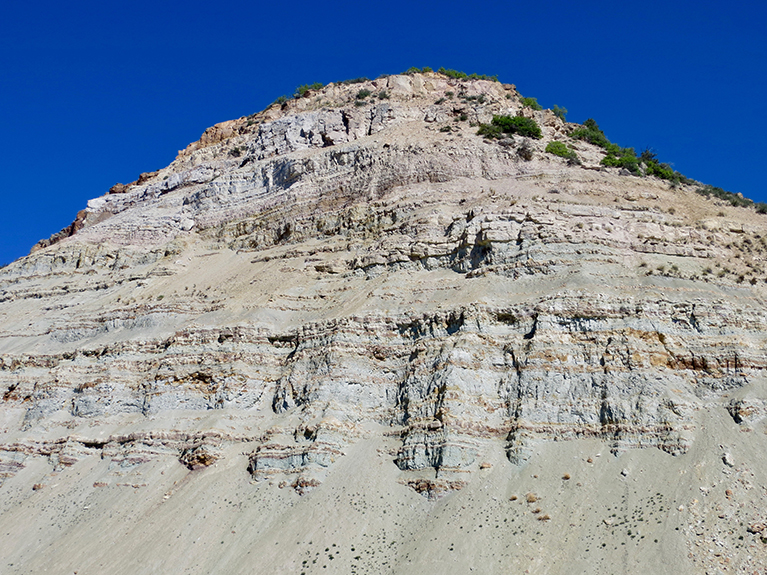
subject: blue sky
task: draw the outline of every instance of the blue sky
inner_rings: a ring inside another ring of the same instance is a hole
[[[548,108],[556,104],[569,109],[568,121],[595,118],[612,142],[641,149],[649,146],[686,176],[767,202],[762,151],[767,119],[762,108],[767,100],[767,5],[759,2],[726,3],[709,1],[581,2],[562,1],[408,2],[261,2],[135,1],[130,3],[45,1],[6,3],[0,23],[0,199],[0,266],[26,254],[34,243],[69,224],[88,199],[104,194],[115,182],[129,183],[141,173],[165,166],[209,125],[259,111],[281,94],[290,95],[297,85],[400,72],[411,66],[443,67],[498,76]]]

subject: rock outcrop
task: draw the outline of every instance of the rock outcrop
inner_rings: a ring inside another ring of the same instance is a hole
[[[92,459],[109,462],[97,484],[168,460],[191,473],[233,461],[255,481],[293,488],[299,495],[318,490],[349,453],[375,443],[392,484],[437,500],[499,470],[494,453],[510,468],[522,470],[555,443],[604,445],[604,458],[648,448],[665,457],[687,457],[710,439],[704,412],[721,414],[720,422],[765,441],[767,228],[763,215],[698,196],[691,187],[600,167],[601,148],[568,138],[574,127],[548,112],[525,109],[515,87],[486,80],[455,80],[436,74],[417,74],[328,87],[254,115],[214,126],[167,167],[93,200],[70,227],[0,271],[0,391],[3,395],[0,477],[9,485],[45,462],[52,474]],[[497,142],[476,135],[478,125],[496,114],[526,114],[542,126],[542,140],[513,136]],[[728,543],[733,567],[765,566],[764,548],[740,552]],[[553,139],[570,143],[582,161],[579,166],[543,151]]]

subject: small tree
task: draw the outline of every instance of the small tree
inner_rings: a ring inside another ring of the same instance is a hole
[[[559,105],[554,105],[551,111],[555,114],[554,115],[561,119],[564,123],[566,120],[566,115],[568,112],[567,108],[561,107],[557,106]]]
[[[542,110],[541,105],[537,102],[537,98],[533,97],[523,97],[521,100],[522,105],[530,108],[536,111]]]

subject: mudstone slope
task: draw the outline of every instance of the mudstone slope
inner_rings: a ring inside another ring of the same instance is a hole
[[[424,73],[327,86],[258,113],[211,127],[170,165],[90,201],[70,227],[35,247],[31,254],[0,270],[0,513],[2,573],[191,572],[496,573],[762,573],[767,567],[767,495],[766,432],[767,216],[696,195],[693,184],[677,185],[599,165],[605,151],[569,136],[579,126],[525,106],[513,85]],[[542,139],[513,136],[488,141],[476,132],[496,114],[532,117],[542,128]],[[575,164],[544,151],[553,139],[571,145],[581,161]]]

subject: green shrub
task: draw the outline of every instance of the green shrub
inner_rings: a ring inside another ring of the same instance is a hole
[[[709,185],[705,185],[694,190],[699,194],[706,197],[713,197],[727,201],[730,205],[738,207],[746,207],[752,205],[753,201],[740,195],[724,190],[722,188]]]
[[[319,90],[323,88],[325,84],[319,83],[314,83],[307,85],[302,85],[296,88],[293,97],[297,99],[303,97],[313,90]]]
[[[584,122],[583,127],[575,130],[570,134],[572,138],[586,141],[590,143],[606,149],[612,144],[607,138],[594,119],[589,118]]]
[[[526,161],[532,160],[533,156],[533,149],[529,145],[527,141],[525,141],[517,148],[517,155],[521,158]],[[533,196],[534,202],[537,198],[537,196]]]
[[[518,134],[522,136],[540,139],[542,135],[540,128],[533,119],[519,116],[515,117],[503,116],[494,115],[492,120],[492,124],[499,127],[503,133]]]
[[[758,214],[767,214],[767,203],[762,202],[758,202],[756,203],[755,204],[755,208]]]
[[[545,150],[546,152],[569,160],[574,163],[580,163],[580,160],[574,150],[563,143],[559,141],[552,141],[547,144]]]
[[[478,95],[474,95],[468,96],[470,95],[459,95],[460,98],[464,100],[464,102],[473,102],[475,101],[481,104],[486,101],[486,96],[483,94]]]
[[[377,96],[379,100],[388,99],[390,98],[389,94],[384,90],[382,90]]]
[[[366,77],[358,77],[360,78],[349,79],[339,82],[339,84],[344,85],[348,85],[366,82],[370,80]]]
[[[639,161],[633,148],[619,148],[619,146],[617,151],[609,151],[607,155],[602,159],[601,164],[605,166],[623,168],[635,175],[641,175],[639,167]]]
[[[372,92],[370,90],[366,89],[361,89],[356,95],[356,99],[359,100],[363,100],[370,96]]]
[[[446,69],[443,67],[438,68],[438,73],[455,79],[465,79],[469,77],[466,73],[450,69]]]
[[[528,107],[534,110],[539,111],[543,109],[537,101],[537,98],[531,97],[524,97],[520,99],[523,106]]]
[[[674,180],[677,173],[673,169],[668,163],[660,163],[657,161],[645,162],[645,174],[655,176],[662,179],[670,180]]]
[[[520,116],[513,117],[509,116],[493,116],[493,120],[491,124],[480,124],[477,136],[484,136],[487,138],[499,138],[504,134],[518,134],[530,138],[540,139],[542,135],[541,130],[532,118],[524,118]]]
[[[561,119],[564,123],[566,120],[566,115],[568,112],[567,108],[561,107],[557,106],[559,105],[554,105],[551,111],[555,114],[554,115]]]
[[[500,138],[504,133],[511,134],[517,134],[526,137],[530,137],[538,139],[542,137],[541,130],[535,121],[529,118],[519,117],[499,116],[493,116],[492,124],[480,124],[477,134],[489,138]]]
[[[440,74],[456,79],[471,79],[488,80],[498,82],[497,75],[490,75],[471,73],[473,74],[467,74],[463,72],[450,69],[445,69],[443,66],[436,71]]]
[[[480,124],[477,134],[486,138],[491,139],[499,138],[504,134],[499,126],[492,124],[486,124],[482,123],[484,124]]]
[[[282,105],[286,103],[288,100],[287,96],[283,95],[281,96],[279,96],[274,102],[274,104]]]
[[[470,79],[491,80],[490,81],[498,82],[499,81],[497,75],[489,75],[472,73],[467,77]]]
[[[403,72],[403,75],[411,75],[421,73],[426,73],[433,72],[433,68],[426,66],[421,68],[415,67],[411,67],[407,69],[407,70]]]
[[[438,130],[441,132],[451,132],[452,130],[451,126],[447,125],[443,126]]]

